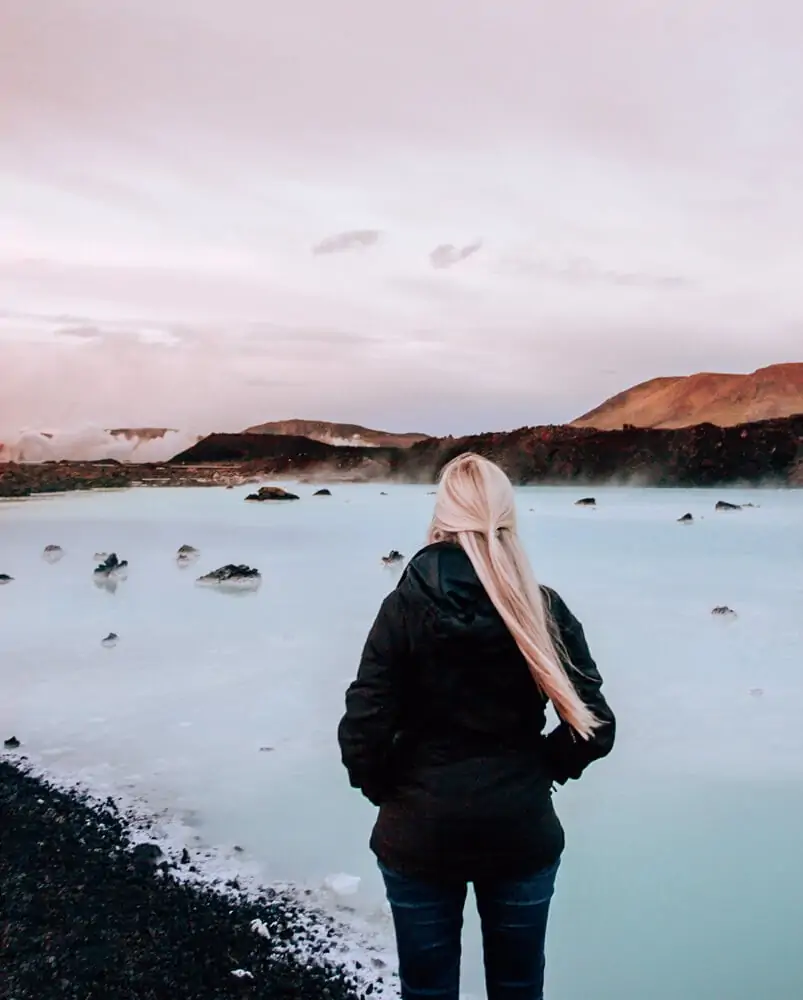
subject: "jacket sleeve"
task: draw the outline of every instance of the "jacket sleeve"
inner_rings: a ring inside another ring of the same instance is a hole
[[[397,589],[384,600],[364,646],[356,678],[346,691],[346,710],[337,730],[342,761],[347,770],[352,787],[358,788],[373,804],[378,805],[392,782],[391,761],[394,738],[399,727],[401,674],[409,655],[409,643],[402,597]]]
[[[547,591],[547,604],[571,664],[567,666],[567,672],[581,698],[603,724],[586,740],[563,721],[545,737],[544,746],[547,760],[555,781],[563,785],[570,779],[578,779],[589,764],[609,754],[614,744],[616,728],[616,720],[601,690],[603,682],[589,649],[582,626],[556,592]]]

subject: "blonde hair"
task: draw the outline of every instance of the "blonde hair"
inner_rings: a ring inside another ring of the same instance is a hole
[[[557,648],[558,639],[552,635],[549,618],[541,589],[537,583],[517,534],[514,491],[510,480],[496,464],[476,454],[465,453],[452,460],[442,469],[428,542],[453,541],[463,548],[487,594],[516,642],[539,688],[553,704],[559,716],[586,740],[601,724],[577,693],[564,667]]]

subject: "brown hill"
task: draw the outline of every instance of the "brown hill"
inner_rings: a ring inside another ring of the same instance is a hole
[[[426,439],[428,435],[417,433],[395,433],[371,429],[358,425],[297,419],[264,423],[247,428],[243,433],[248,434],[265,434],[295,437],[302,437],[332,445],[363,447],[394,447],[405,448]]]
[[[705,423],[726,427],[750,422],[787,417],[803,413],[803,363],[788,363],[762,368],[750,374],[699,373],[691,376],[658,378],[642,383],[612,397],[596,408],[573,421],[572,426],[610,430],[621,429],[626,426],[674,429]]]

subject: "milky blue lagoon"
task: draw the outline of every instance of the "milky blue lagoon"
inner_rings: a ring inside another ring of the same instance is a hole
[[[61,779],[76,777],[101,791],[134,795],[185,823],[202,844],[243,847],[242,859],[266,880],[293,880],[341,914],[356,939],[367,930],[388,942],[390,929],[367,840],[375,810],[350,789],[339,762],[335,730],[367,629],[398,572],[381,567],[380,557],[394,547],[411,556],[425,535],[432,498],[427,487],[333,484],[330,498],[312,498],[315,487],[287,485],[303,495],[299,503],[246,505],[243,490],[159,489],[67,495],[0,504],[0,571],[16,578],[0,590],[0,737],[17,734],[30,756]],[[548,1000],[795,1000],[803,989],[803,492],[596,489],[597,510],[572,505],[584,492],[568,488],[520,489],[521,531],[539,577],[559,590],[583,623],[620,725],[616,751],[555,798],[569,841],[554,906],[548,950]],[[230,595],[194,586],[194,578],[229,561],[257,566],[264,578],[257,593]],[[131,565],[114,594],[93,586],[94,553],[114,551]],[[466,996],[483,996],[476,918],[469,914],[464,977]],[[357,894],[339,900],[320,888],[333,872],[362,876]],[[179,569],[174,553],[185,542],[201,550],[197,564]],[[714,513],[718,498],[761,505],[735,513]],[[46,544],[62,545],[65,557],[51,565],[41,557]],[[712,618],[716,604],[734,608],[736,619]],[[121,637],[113,649],[100,644],[110,631]],[[688,510],[696,519],[692,526],[675,523]]]

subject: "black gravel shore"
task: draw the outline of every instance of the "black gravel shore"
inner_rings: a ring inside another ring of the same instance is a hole
[[[360,988],[333,962],[308,963],[293,953],[296,945],[318,954],[326,948],[308,929],[296,906],[268,891],[258,900],[249,899],[231,882],[229,895],[177,878],[183,860],[166,858],[154,844],[131,845],[127,823],[111,799],[101,806],[77,792],[61,790],[25,771],[24,762],[0,760],[0,999],[7,1000],[221,1000],[249,997],[261,1000],[357,1000],[372,992],[371,986]],[[265,922],[268,937],[256,933],[250,925],[255,919]],[[336,941],[337,928],[330,924],[326,933]]]

